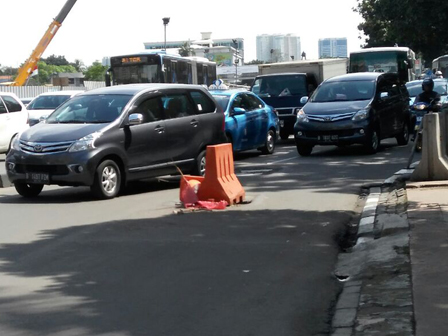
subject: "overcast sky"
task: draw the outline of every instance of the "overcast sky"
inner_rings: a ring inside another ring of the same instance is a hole
[[[318,58],[318,39],[329,37],[347,37],[349,51],[358,49],[362,41],[358,39],[359,34],[357,27],[362,18],[351,10],[356,4],[356,0],[294,0],[272,1],[267,6],[265,1],[236,1],[168,0],[160,1],[138,0],[125,1],[107,0],[78,0],[43,56],[46,57],[53,54],[66,56],[69,61],[80,59],[87,65],[106,56],[119,55],[144,50],[143,42],[163,41],[163,17],[170,17],[171,21],[167,27],[167,40],[193,40],[200,39],[200,32],[213,32],[212,38],[229,38],[242,37],[245,41],[245,62],[256,59],[256,36],[260,34],[291,33],[301,37],[303,51],[307,52],[308,58]],[[1,0],[2,49],[0,53],[0,65],[5,66],[17,66],[28,58],[53,19],[64,5],[67,0]]]

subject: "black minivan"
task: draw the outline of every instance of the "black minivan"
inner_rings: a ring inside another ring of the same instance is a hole
[[[29,129],[14,139],[11,150],[6,159],[7,175],[20,195],[27,197],[37,196],[42,190],[44,185],[54,184],[64,186],[90,186],[95,196],[101,199],[114,198],[128,181],[136,180],[177,173],[179,169],[185,173],[200,175],[205,174],[205,151],[207,146],[225,142],[224,114],[218,111],[215,102],[206,89],[197,85],[167,84],[136,84],[109,87],[88,91],[69,100],[59,107],[44,121]]]
[[[295,140],[298,152],[302,156],[310,155],[315,145],[336,145],[340,146],[354,144],[363,144],[369,153],[376,153],[380,145],[381,139],[395,137],[400,145],[408,144],[409,136],[410,115],[409,106],[409,95],[405,86],[399,79],[398,75],[393,73],[357,73],[334,77],[323,82],[307,102],[307,98],[302,99],[307,103],[297,114],[297,119],[294,129]]]

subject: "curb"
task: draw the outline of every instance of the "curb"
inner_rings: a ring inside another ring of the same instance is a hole
[[[0,174],[0,188],[7,188],[12,186],[12,184],[9,180],[6,174]]]
[[[341,281],[346,281],[343,288],[342,292],[337,300],[335,314],[332,320],[332,336],[353,336],[355,327],[361,302],[362,280],[352,280],[346,276],[338,277],[337,273],[338,265],[335,274]],[[362,245],[375,240],[375,222],[377,219],[378,207],[382,193],[382,187],[389,187],[397,183],[407,179],[411,176],[417,163],[410,169],[403,169],[397,172],[391,177],[387,179],[379,186],[371,187],[363,209],[359,223],[356,243],[354,247],[362,249]],[[338,264],[342,261],[339,259]]]

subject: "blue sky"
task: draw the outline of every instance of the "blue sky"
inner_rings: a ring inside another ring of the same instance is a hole
[[[123,2],[106,0],[78,0],[73,9],[43,56],[55,55],[65,55],[68,60],[80,59],[87,65],[103,57],[136,52],[144,49],[142,42],[163,41],[163,25],[162,18],[166,16],[171,18],[167,31],[167,40],[195,40],[200,38],[200,32],[208,31],[213,32],[212,38],[224,38],[241,37],[245,39],[245,50],[246,62],[256,58],[256,35],[279,33],[285,34],[292,33],[301,37],[302,49],[307,52],[308,58],[316,58],[318,50],[318,39],[328,37],[348,37],[349,51],[358,49],[362,41],[358,39],[359,34],[357,27],[361,20],[360,16],[351,10],[356,4],[356,0],[320,0],[306,1],[302,0],[275,2],[268,5],[261,1],[217,2],[194,0],[187,1],[183,0],[161,1],[136,0]],[[64,5],[67,0],[2,0],[2,44],[4,48],[0,54],[0,65],[17,66],[29,56],[53,19]],[[7,34],[5,27],[9,27]]]

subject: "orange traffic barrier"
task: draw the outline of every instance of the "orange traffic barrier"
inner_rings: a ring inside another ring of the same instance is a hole
[[[234,172],[233,150],[231,144],[220,144],[222,145],[209,146],[207,147],[206,158],[206,172],[205,177],[200,186],[197,194],[199,201],[206,201],[213,200],[218,202],[224,200],[230,205],[244,202],[245,196],[245,192]]]

